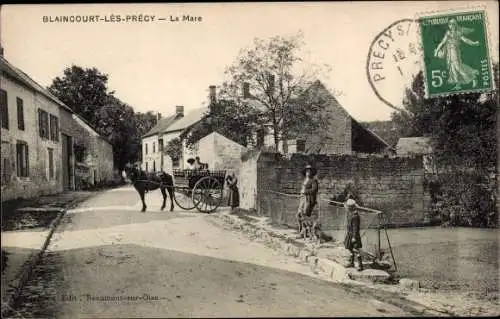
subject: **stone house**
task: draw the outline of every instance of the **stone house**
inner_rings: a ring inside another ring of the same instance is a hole
[[[74,118],[78,118],[71,109],[22,71],[14,66],[1,55],[0,60],[2,68],[0,83],[1,129],[1,179],[2,201],[18,198],[24,198],[58,193],[64,190],[75,188],[75,164],[73,147],[75,138],[80,137],[73,129],[80,124]]]
[[[213,132],[200,139],[198,143],[198,154],[204,163],[207,163],[210,169],[219,170],[235,169],[238,170],[241,165],[241,158],[242,154],[247,148],[233,141],[217,132]]]
[[[111,181],[114,177],[113,150],[112,145],[101,136],[82,118],[74,114],[70,114],[71,117],[63,116],[62,126],[61,130],[67,135],[72,136],[73,148],[73,153],[74,163],[69,163],[75,167],[74,188],[80,189],[86,186],[96,185]]]
[[[328,119],[327,125],[318,128],[313,132],[309,133],[297,132],[290,132],[287,140],[280,139],[277,150],[281,153],[324,154],[393,154],[394,150],[387,142],[353,118],[340,104],[337,100],[321,82],[317,80],[300,96],[293,100],[292,103],[297,104],[302,104],[327,103],[326,106],[325,114],[316,114],[316,116]],[[263,147],[269,149],[273,149],[275,145],[274,139],[273,128],[271,124],[265,124],[255,131],[253,139],[255,142],[253,146],[259,148]],[[242,92],[243,102],[258,110],[265,110],[264,106],[253,98],[248,83],[244,83]]]
[[[63,141],[60,134],[60,123],[61,113],[63,109],[71,113],[71,110],[23,72],[12,65],[3,56],[0,58],[2,67],[0,97],[2,126],[1,131],[2,183],[2,201],[16,198],[58,193],[63,190],[62,176],[63,158]]]
[[[179,137],[182,134],[196,128],[196,125],[207,119],[207,114],[209,110],[208,106],[204,106],[200,108],[192,110],[185,115],[183,106],[176,106],[175,114],[159,120],[157,124],[142,138],[142,169],[149,171],[156,171],[160,170],[169,171],[173,169],[184,169],[187,164],[187,159],[199,156],[202,162],[208,164],[209,169],[219,170],[232,169],[236,169],[240,166],[242,153],[246,148],[215,131],[210,133],[201,139],[191,147],[187,147],[185,141],[182,141],[181,151],[181,158],[173,160],[163,152],[165,146],[172,140]],[[208,101],[214,101],[216,97],[215,85],[209,86],[210,93]]]

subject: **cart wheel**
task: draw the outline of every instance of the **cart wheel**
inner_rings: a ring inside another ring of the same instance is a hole
[[[186,210],[191,210],[195,208],[195,205],[192,199],[191,195],[191,191],[187,188],[175,188],[174,193],[174,200],[178,207],[179,206],[181,209]]]
[[[223,186],[216,177],[208,176],[202,178],[194,185],[192,198],[195,206],[200,212],[205,213],[210,213],[216,210],[220,206],[222,202],[223,192]]]

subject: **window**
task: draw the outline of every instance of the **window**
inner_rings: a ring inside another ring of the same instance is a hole
[[[156,172],[156,163],[154,159],[153,164],[153,172]]]
[[[49,137],[49,122],[48,113],[45,111],[41,109],[38,109],[39,130],[39,133],[40,137],[48,139]]]
[[[9,129],[8,109],[8,107],[7,92],[5,91],[0,89],[0,97],[1,117],[1,124],[2,128]]]
[[[48,154],[49,172],[49,179],[53,179],[54,177],[54,163],[53,150],[52,148],[48,148]]]
[[[56,116],[50,115],[50,139],[53,141],[59,141],[59,130],[58,119]]]
[[[148,152],[148,144],[147,143],[143,144],[145,145],[145,153],[147,156]]]
[[[158,151],[161,152],[163,151],[163,139],[159,139],[158,147]]]
[[[153,143],[152,147],[153,145],[152,153],[155,153],[156,151],[156,145],[154,141]]]
[[[147,173],[148,171],[148,162],[145,163],[145,169]]]
[[[16,160],[17,176],[22,177],[28,177],[29,173],[28,160],[28,146],[26,142],[22,141],[18,141],[16,145]]]
[[[18,129],[21,130],[25,130],[24,115],[24,108],[23,101],[21,98],[17,97],[17,113]]]

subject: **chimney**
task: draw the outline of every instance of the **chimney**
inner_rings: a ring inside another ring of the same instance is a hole
[[[215,103],[216,101],[216,86],[214,85],[210,85],[209,88],[209,99],[211,103]]]
[[[157,121],[161,121],[160,120],[162,116],[161,113],[158,112],[157,115]]]
[[[3,46],[0,45],[0,56],[2,56],[3,58],[4,54],[4,50]]]
[[[183,117],[184,115],[184,106],[178,106],[180,105],[176,106],[176,117]]]
[[[244,82],[243,85],[243,98],[245,99],[250,98],[250,84],[248,82]]]

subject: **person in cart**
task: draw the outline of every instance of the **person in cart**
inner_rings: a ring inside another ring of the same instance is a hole
[[[191,158],[190,157],[187,161],[187,169],[190,170],[195,170],[196,168],[195,163],[195,159]]]
[[[194,164],[196,168],[196,169],[201,170],[205,169],[208,170],[208,164],[204,163],[202,163],[199,156],[196,156],[195,160],[195,164]]]

